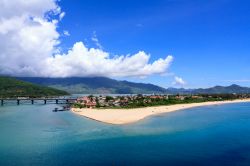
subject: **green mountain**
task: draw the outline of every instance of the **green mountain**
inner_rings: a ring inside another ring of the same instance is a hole
[[[250,88],[246,87],[242,87],[238,85],[234,84],[233,85],[227,86],[216,86],[208,88],[191,89],[187,89],[181,88],[180,89],[176,88],[168,88],[167,91],[172,94],[231,94],[235,93],[238,94],[250,94]]]
[[[193,89],[175,88],[171,88],[165,89],[161,87],[151,84],[140,83],[136,83],[125,81],[120,81],[104,77],[80,77],[58,78],[52,78],[30,77],[18,77],[18,79],[29,82],[62,90],[66,91],[72,94],[147,94],[158,93],[163,94],[161,93],[174,94],[230,94],[235,93],[239,94],[250,93],[250,88],[246,87],[242,87],[238,85],[224,86],[217,86],[209,88],[203,89]]]
[[[0,96],[1,98],[8,97],[18,97],[22,96],[23,97],[38,97],[53,96],[57,96],[68,95],[68,93],[64,91],[55,89],[53,88],[43,86],[19,80],[15,78],[7,77],[0,77]]]
[[[38,84],[55,88],[66,91],[72,94],[144,94],[161,93],[165,93],[166,89],[163,88],[152,84],[136,83],[134,83],[126,81],[119,81],[112,79],[104,77],[86,77],[80,78],[82,77],[60,78],[52,78],[30,77],[20,77],[17,79],[19,79],[37,84]]]
[[[211,88],[203,89],[195,89],[194,92],[198,94],[226,94],[230,93],[233,94],[231,93],[244,94],[249,94],[250,92],[250,88],[246,87],[242,87],[238,85],[234,84],[233,85],[227,86],[216,86]]]

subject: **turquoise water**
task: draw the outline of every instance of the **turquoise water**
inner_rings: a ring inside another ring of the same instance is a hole
[[[119,126],[105,124],[87,119],[68,112],[51,112],[54,108],[60,106],[51,104],[45,105],[7,105],[0,108],[0,165],[6,166],[11,165],[31,165],[52,166],[63,165],[67,166],[72,165],[119,165],[123,166],[140,165],[169,165],[173,166],[192,165],[217,166],[221,165],[230,166],[250,166],[250,103],[242,103],[240,104],[232,104],[217,106],[211,106],[195,108],[151,117],[134,124]]]

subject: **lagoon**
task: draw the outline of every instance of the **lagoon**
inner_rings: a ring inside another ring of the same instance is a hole
[[[45,105],[41,104],[33,105],[7,105],[0,107],[0,165],[45,165],[50,166],[65,165],[91,165],[95,166],[100,165],[171,165],[175,166],[190,165],[194,166],[202,165],[206,166],[215,165],[250,165],[250,103],[239,103],[214,106],[208,106],[184,110],[153,116],[132,124],[124,125],[116,125],[106,124],[88,119],[68,111],[62,112],[51,112],[56,107],[60,105],[51,104]]]

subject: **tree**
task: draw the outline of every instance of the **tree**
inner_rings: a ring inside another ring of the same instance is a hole
[[[106,96],[105,102],[106,101],[107,102],[114,99],[112,96]]]

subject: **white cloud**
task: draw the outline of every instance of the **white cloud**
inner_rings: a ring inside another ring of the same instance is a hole
[[[156,61],[151,64],[147,63],[149,62],[150,55],[147,55],[145,52],[141,51],[139,53],[129,56],[130,55],[124,56],[115,56],[115,58],[110,58],[109,53],[99,49],[92,48],[88,49],[82,42],[77,42],[79,43],[74,44],[73,48],[66,54],[61,55],[59,54],[54,57],[50,57],[47,61],[46,66],[50,66],[52,67],[45,71],[44,75],[58,76],[59,75],[64,77],[71,76],[109,76],[111,77],[116,76],[120,77],[127,76],[147,76],[153,74],[165,73],[173,59],[173,57],[169,56],[164,59],[160,59]]]
[[[1,8],[0,13],[0,74],[21,75],[39,75],[39,72],[44,68],[43,64],[43,60],[53,55],[57,50],[56,46],[59,44],[59,34],[56,29],[57,24],[57,20],[48,20],[49,15],[56,15],[56,13],[60,12],[60,8],[51,0],[46,0],[42,1],[34,0],[30,1],[14,0],[11,1],[7,0],[0,0],[0,4]],[[46,13],[50,12],[50,14]]]
[[[70,36],[70,33],[68,31],[64,30],[63,33],[65,36]]]
[[[61,12],[59,15],[59,20],[62,20],[64,18],[65,14],[65,12]]]
[[[93,33],[93,37],[92,35],[91,39],[99,49],[103,49],[103,47],[100,43],[98,37],[97,39],[96,31],[94,31]]]
[[[61,10],[60,9],[53,0],[1,0],[0,3],[1,8],[0,12],[1,20],[2,22],[2,19],[10,19],[14,17],[26,16],[39,17],[44,17],[45,14],[47,14],[47,12],[60,13]]]
[[[120,77],[133,76],[144,77],[155,74],[164,74],[168,72],[168,69],[173,59],[171,55],[163,59],[161,58],[151,63],[150,62],[150,55],[142,51],[132,55],[117,55],[112,58],[108,52],[103,51],[102,47],[94,31],[92,41],[94,41],[98,48],[87,48],[83,42],[78,42],[65,54],[60,53],[58,45],[60,42],[60,35],[57,30],[58,22],[63,18],[65,14],[56,3],[54,0],[29,0],[25,1],[21,0],[0,0],[0,4],[1,8],[0,13],[0,74],[5,74],[19,76],[33,76],[56,77],[81,76],[122,76]],[[64,30],[64,35],[70,34],[65,31]]]
[[[174,80],[173,84],[179,86],[183,86],[187,83],[180,77],[175,76],[174,78],[175,82]]]

